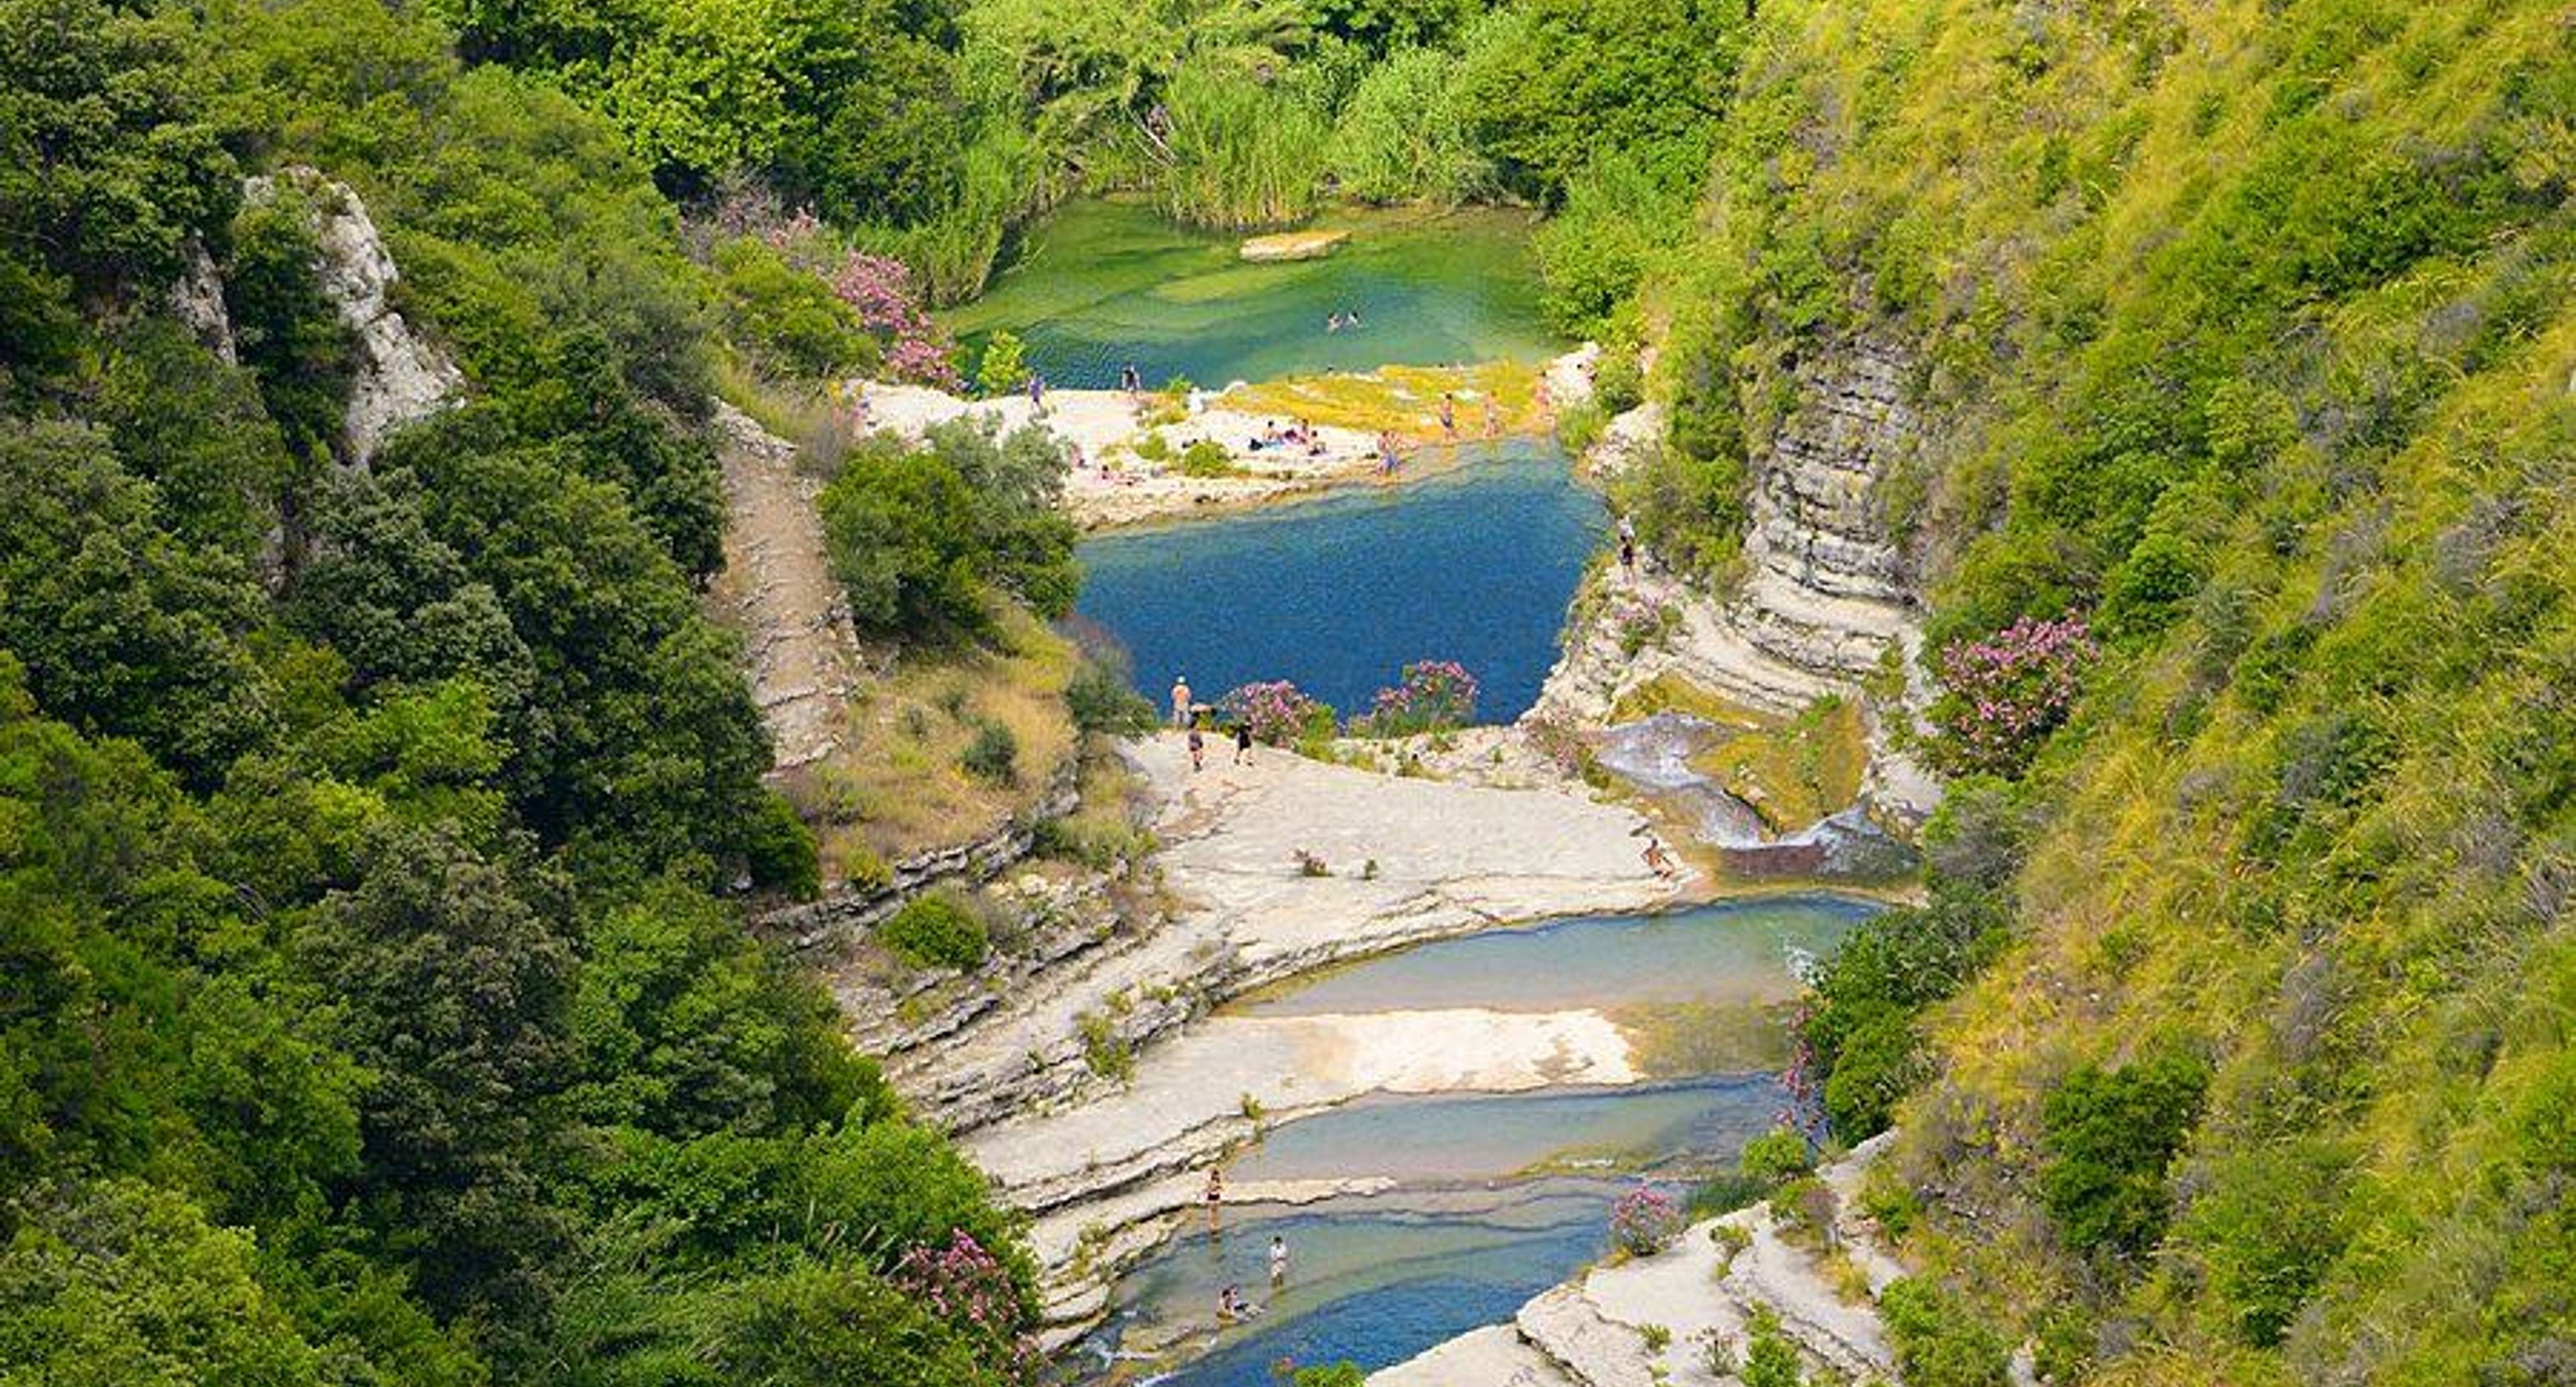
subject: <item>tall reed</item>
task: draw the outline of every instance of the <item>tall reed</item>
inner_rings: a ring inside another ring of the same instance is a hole
[[[1175,219],[1209,227],[1232,229],[1296,222],[1314,211],[1330,130],[1325,115],[1294,93],[1205,63],[1184,66],[1166,86],[1161,108],[1163,128],[1147,136],[1160,144],[1151,189],[1160,209]]]

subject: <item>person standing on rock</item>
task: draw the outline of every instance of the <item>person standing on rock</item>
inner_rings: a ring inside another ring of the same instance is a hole
[[[1170,695],[1173,724],[1176,728],[1186,728],[1191,720],[1192,692],[1184,676],[1176,676]]]
[[[1269,1244],[1268,1261],[1270,1283],[1274,1291],[1284,1286],[1288,1273],[1288,1252],[1283,1236],[1274,1234]]]
[[[1190,725],[1187,735],[1187,743],[1194,774],[1204,770],[1204,740],[1201,728],[1194,722]]]
[[[1224,1192],[1221,1170],[1212,1167],[1209,1172],[1204,1197],[1211,1233],[1217,1232],[1220,1224]]]
[[[1447,440],[1454,442],[1457,436],[1455,403],[1453,394],[1444,393],[1439,406],[1438,417]]]
[[[1253,739],[1248,719],[1238,720],[1234,730],[1234,741],[1235,749],[1233,764],[1238,766],[1248,764],[1251,758]]]
[[[1623,514],[1618,521],[1619,552],[1621,565],[1630,578],[1634,578],[1636,565],[1635,532],[1632,520]]]

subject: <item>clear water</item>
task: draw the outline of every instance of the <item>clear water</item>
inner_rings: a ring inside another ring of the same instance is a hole
[[[1735,1073],[1615,1088],[1569,1087],[1514,1094],[1372,1095],[1276,1128],[1227,1166],[1232,1182],[1384,1176],[1394,1189],[1301,1207],[1229,1209],[1221,1237],[1196,1224],[1122,1278],[1114,1296],[1121,1318],[1075,1361],[1088,1370],[1111,1345],[1161,1356],[1118,1366],[1122,1376],[1180,1387],[1267,1387],[1272,1363],[1352,1360],[1368,1370],[1399,1362],[1476,1326],[1499,1322],[1604,1252],[1609,1204],[1642,1177],[1673,1188],[1733,1166],[1744,1143],[1779,1121],[1785,1096],[1770,1073]],[[1419,946],[1306,980],[1238,1005],[1249,1015],[1310,1015],[1451,1006],[1536,1010],[1745,1002],[1765,1031],[1781,1032],[1770,1005],[1793,994],[1802,961],[1831,954],[1851,927],[1878,907],[1857,900],[1812,893],[1708,905],[1652,915],[1584,917]],[[1215,1299],[1231,1283],[1265,1311],[1247,1324],[1218,1326]],[[1266,1247],[1273,1232],[1287,1239],[1293,1275],[1276,1293],[1267,1285]]]
[[[1437,942],[1363,962],[1268,994],[1243,1008],[1254,1015],[1307,1015],[1467,1006],[1519,1011],[1682,1003],[1786,1000],[1795,994],[1802,962],[1830,954],[1849,930],[1877,907],[1835,896],[1804,894],[1719,903],[1655,914],[1585,917]]]
[[[1402,487],[1354,487],[1311,501],[1241,516],[1096,537],[1079,548],[1087,573],[1078,611],[1116,637],[1132,655],[1137,685],[1159,706],[1176,674],[1209,700],[1244,682],[1285,678],[1346,712],[1365,711],[1376,689],[1396,683],[1403,664],[1424,659],[1456,659],[1481,681],[1480,721],[1508,722],[1531,706],[1553,661],[1564,613],[1604,525],[1600,499],[1571,480],[1561,450],[1539,439],[1472,445],[1466,467]]]
[[[1118,1295],[1127,1309],[1113,1338],[1127,1347],[1166,1345],[1188,1360],[1165,1377],[1160,1364],[1143,1365],[1138,1379],[1183,1387],[1274,1387],[1270,1367],[1283,1357],[1304,1365],[1349,1359],[1370,1370],[1401,1361],[1462,1332],[1508,1318],[1520,1305],[1605,1251],[1608,1209],[1627,1184],[1608,1181],[1556,1180],[1521,1184],[1501,1193],[1344,1199],[1306,1208],[1255,1206],[1231,1215],[1222,1238],[1198,1228],[1122,1280]],[[1214,1313],[1217,1295],[1231,1283],[1264,1312],[1246,1324],[1218,1326]],[[1274,1232],[1286,1240],[1291,1258],[1288,1282],[1275,1290],[1267,1283],[1267,1246]]]
[[[1414,1184],[1501,1179],[1536,1170],[1667,1170],[1729,1163],[1745,1141],[1771,1128],[1783,1105],[1782,1089],[1770,1075],[1743,1075],[1678,1083],[1614,1088],[1562,1088],[1525,1093],[1369,1097],[1279,1127],[1226,1168],[1235,1181],[1379,1175]]]
[[[1526,216],[1492,209],[1436,215],[1413,211],[1341,211],[1316,223],[1352,233],[1333,254],[1317,260],[1255,265],[1238,259],[1239,237],[1183,228],[1138,205],[1090,200],[1067,204],[1032,233],[1022,255],[980,298],[946,315],[947,325],[973,348],[999,328],[1021,336],[1031,366],[1060,387],[1113,387],[1124,364],[1135,364],[1152,386],[1180,375],[1207,387],[1319,371],[1542,358],[1562,349],[1541,324]],[[1329,315],[1357,309],[1363,326],[1357,331],[1326,332]]]

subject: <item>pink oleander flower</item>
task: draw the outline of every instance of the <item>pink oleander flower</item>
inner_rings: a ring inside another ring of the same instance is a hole
[[[1354,721],[1352,731],[1356,736],[1395,737],[1453,730],[1472,723],[1480,690],[1475,677],[1455,661],[1427,660],[1405,665],[1399,686],[1378,690],[1369,713]]]
[[[1620,1197],[1614,1204],[1610,1216],[1610,1231],[1614,1241],[1620,1248],[1634,1256],[1647,1256],[1659,1252],[1672,1243],[1683,1230],[1685,1219],[1678,1202],[1670,1195],[1652,1186],[1642,1184]]]
[[[1304,693],[1288,680],[1247,683],[1225,694],[1216,705],[1222,719],[1249,723],[1254,740],[1267,745],[1284,746],[1296,741],[1322,721],[1328,728],[1333,711]]]
[[[2012,774],[2023,767],[2045,737],[2068,717],[2080,692],[2082,676],[2099,653],[2083,616],[2072,614],[2053,620],[2025,618],[1983,639],[1957,641],[1941,650],[1936,662],[1944,692],[1931,711],[1941,734],[1935,750],[1954,771]]]
[[[1036,1336],[1024,1324],[1024,1309],[1008,1268],[966,1231],[958,1228],[944,1247],[916,1246],[907,1251],[894,1268],[892,1281],[973,1342],[982,1361],[1004,1368],[1014,1381],[1031,1381],[1042,1361]]]

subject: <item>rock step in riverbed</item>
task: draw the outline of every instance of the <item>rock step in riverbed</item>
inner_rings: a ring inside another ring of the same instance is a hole
[[[1826,1237],[1850,1273],[1838,1273],[1818,1252],[1789,1234],[1784,1219],[1765,1204],[1693,1225],[1663,1253],[1602,1264],[1526,1303],[1508,1326],[1482,1328],[1370,1376],[1371,1387],[1458,1387],[1462,1384],[1524,1384],[1528,1387],[1733,1387],[1756,1310],[1769,1310],[1812,1368],[1824,1368],[1848,1381],[1894,1383],[1896,1361],[1871,1299],[1845,1299],[1843,1280],[1858,1280],[1872,1299],[1904,1270],[1878,1243],[1875,1226],[1855,1212],[1860,1182],[1889,1139],[1882,1135],[1819,1173],[1836,1206]],[[1660,1347],[1649,1343],[1648,1327],[1661,1331]]]
[[[1147,1223],[1192,1200],[1197,1169],[1268,1122],[1377,1090],[1516,1089],[1570,1081],[1625,1082],[1636,1077],[1617,1029],[1594,1011],[1499,1013],[1470,1008],[1328,1017],[1194,1019],[1227,996],[1347,958],[1523,919],[1653,908],[1677,889],[1644,865],[1641,817],[1568,788],[1502,789],[1388,775],[1261,748],[1244,767],[1222,754],[1194,774],[1180,736],[1165,732],[1125,748],[1147,789],[1169,917],[1140,936],[1109,938],[1011,986],[949,1028],[944,1040],[897,1055],[887,1073],[918,1111],[950,1127],[1009,1204],[1041,1215],[1036,1232],[1059,1342],[1100,1314],[1114,1273],[1160,1237]],[[1131,1078],[1101,1075],[1096,1048],[1133,1057]],[[1328,876],[1300,870],[1300,851],[1324,864]]]
[[[1501,920],[1648,907],[1670,898],[1673,888],[1643,864],[1640,816],[1563,789],[1504,790],[1379,774],[1264,748],[1240,768],[1217,756],[1203,773],[1192,773],[1181,737],[1165,734],[1130,745],[1128,755],[1147,785],[1171,919],[1141,938],[1109,940],[1067,968],[1031,978],[941,1042],[899,1057],[889,1072],[911,1100],[963,1133],[998,1124],[1010,1133],[1049,1130],[1116,1085],[1065,1078],[1032,1088],[1011,1075],[1083,1065],[1082,1018],[1108,1028],[1121,1048],[1135,1048],[1227,995],[1362,953],[1488,927]],[[1057,1149],[1025,1166],[1005,1161],[995,1172],[1007,1187],[1029,1187],[1082,1170],[1094,1158]],[[999,1111],[965,1106],[960,1095],[992,1082],[1019,1096]],[[1213,1118],[1235,1108],[1242,1088],[1194,1098]],[[1312,854],[1331,874],[1306,876],[1297,864],[1299,851]],[[1148,1087],[1158,1057],[1143,1055],[1135,1088]],[[1142,1151],[1171,1133],[1146,1131],[1134,1139]]]

